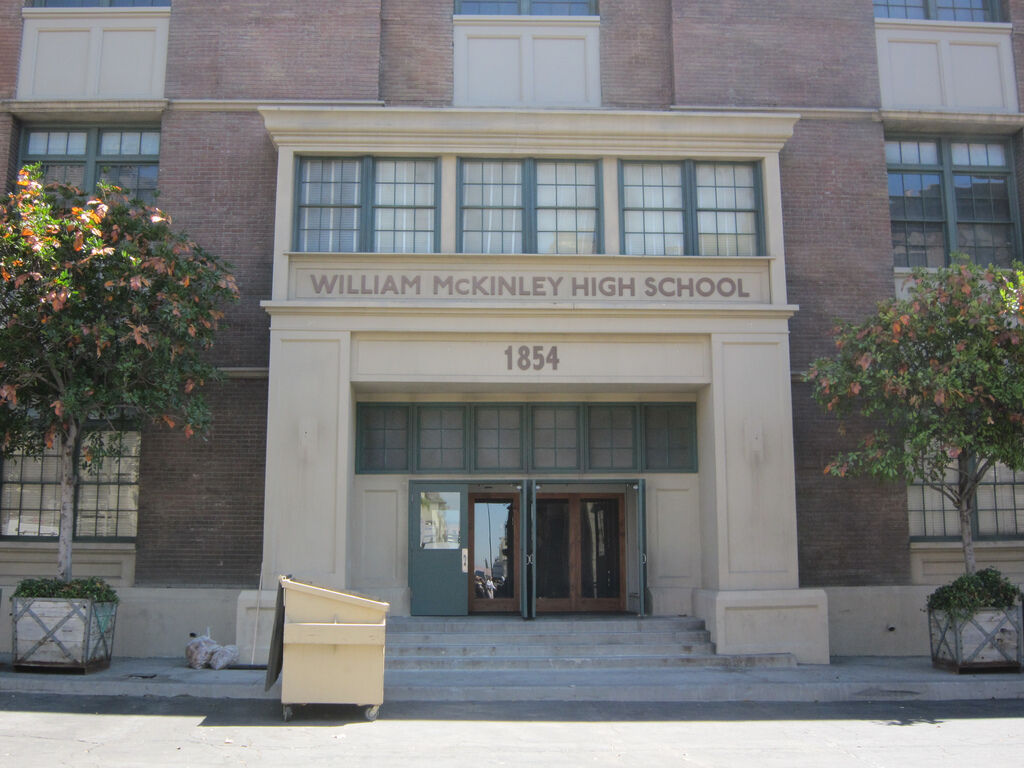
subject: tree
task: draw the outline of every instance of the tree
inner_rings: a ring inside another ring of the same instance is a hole
[[[87,435],[82,431],[87,422],[104,422],[115,435],[146,422],[160,422],[189,436],[207,430],[211,413],[199,390],[219,374],[207,357],[225,304],[237,300],[238,289],[225,264],[171,227],[169,216],[108,186],[88,198],[70,187],[43,187],[37,168],[24,168],[19,174],[16,189],[0,207],[0,431],[3,455],[41,456],[45,449],[56,449],[60,470],[60,516],[57,577],[70,581],[75,491],[80,471],[118,449],[95,433]]]
[[[1019,265],[1013,275],[960,262],[944,270],[915,272],[907,296],[879,303],[875,314],[859,323],[842,323],[832,331],[837,351],[834,356],[813,361],[806,376],[820,405],[839,417],[843,431],[851,418],[864,417],[866,435],[854,449],[838,453],[825,468],[825,473],[838,476],[868,474],[884,480],[921,481],[946,497],[958,512],[966,573],[976,572],[971,514],[978,485],[996,462],[1015,470],[1024,468],[1024,310]]]

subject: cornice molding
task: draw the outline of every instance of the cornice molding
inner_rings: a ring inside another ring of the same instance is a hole
[[[757,157],[778,153],[792,134],[798,113],[738,112],[652,112],[596,110],[519,110],[467,109],[302,107],[266,105],[258,109],[276,146],[302,152],[430,154],[484,155],[506,157],[529,156],[584,157],[605,156],[698,156]]]

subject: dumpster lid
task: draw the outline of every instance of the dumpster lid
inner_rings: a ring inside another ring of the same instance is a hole
[[[334,600],[340,603],[378,609],[389,610],[390,604],[353,594],[316,586],[294,580],[286,576],[280,576],[279,581],[280,587],[285,590],[289,590]]]

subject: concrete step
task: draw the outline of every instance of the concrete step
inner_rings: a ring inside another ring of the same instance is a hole
[[[691,655],[624,655],[603,657],[588,655],[549,657],[509,656],[494,657],[436,656],[407,656],[386,658],[385,672],[449,670],[454,671],[479,671],[484,672],[554,670],[599,670],[650,669],[689,667],[739,668],[752,667],[786,667],[795,666],[795,659],[790,654],[764,654],[733,656],[711,654]]]
[[[450,639],[443,642],[417,643],[393,643],[389,641],[386,647],[386,658],[393,659],[408,657],[444,657],[448,658],[475,657],[502,658],[512,656],[537,658],[542,657],[558,658],[571,656],[606,657],[653,655],[658,656],[685,655],[710,655],[715,652],[711,643],[592,643],[506,642],[499,639],[484,643],[458,643]]]
[[[459,642],[469,644],[494,644],[518,646],[529,645],[560,645],[577,644],[580,640],[569,633],[487,632],[457,633],[428,633],[410,632],[392,633],[389,626],[387,637],[387,647],[404,647],[412,645],[441,645],[450,643],[454,637]],[[705,644],[710,642],[710,634],[706,631],[691,630],[675,632],[604,632],[588,633],[588,644],[617,645],[670,645]]]
[[[525,620],[518,616],[477,616],[468,617],[389,617],[387,621],[388,633],[442,633],[457,632],[461,633],[518,632],[557,634],[601,631],[639,633],[674,631],[700,631],[706,629],[703,620],[691,617],[655,617],[617,616],[601,617],[587,616],[573,617],[559,616]]]

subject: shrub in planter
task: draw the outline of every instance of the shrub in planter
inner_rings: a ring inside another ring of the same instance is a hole
[[[86,671],[107,667],[110,662],[118,599],[115,591],[100,578],[78,579],[70,581],[43,578],[22,580],[12,596],[13,661],[15,668],[61,668]]]
[[[988,568],[960,577],[932,592],[927,601],[932,658],[934,665],[961,671],[975,669],[1020,669],[1024,638],[1022,630],[1021,590],[994,568]]]

